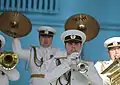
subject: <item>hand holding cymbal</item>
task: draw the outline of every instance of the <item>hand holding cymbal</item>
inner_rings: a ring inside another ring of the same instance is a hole
[[[31,32],[32,25],[31,24],[31,23],[28,18],[21,13],[20,12],[6,11],[8,12],[3,12],[0,16],[0,29],[1,31],[9,36],[14,37],[14,38],[26,36],[29,32]]]
[[[68,19],[65,24],[65,30],[70,30],[74,29],[82,31],[86,34],[86,39],[87,37],[86,41],[90,40],[96,37],[99,31],[100,26],[99,25],[99,24],[93,17],[86,14],[76,14],[72,16],[68,18]]]

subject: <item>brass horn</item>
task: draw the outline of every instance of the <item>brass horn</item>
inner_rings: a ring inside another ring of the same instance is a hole
[[[104,70],[100,73],[103,74],[107,74],[108,78],[110,78],[111,84],[112,85],[119,85],[120,83],[120,58],[117,59]]]
[[[85,14],[77,14],[73,15],[67,19],[66,23],[65,21],[65,27],[64,25],[65,30],[75,30],[73,29],[83,31],[86,35],[87,38],[86,41],[90,40],[96,37],[99,31],[100,26],[99,25],[99,24],[96,19],[89,15]]]
[[[7,70],[11,70],[15,68],[18,63],[18,56],[13,52],[1,52],[0,55],[0,65],[3,69]]]
[[[84,61],[80,60],[80,63],[76,66],[78,67],[78,71],[81,73],[86,73],[88,70],[88,63],[87,65],[86,61]]]

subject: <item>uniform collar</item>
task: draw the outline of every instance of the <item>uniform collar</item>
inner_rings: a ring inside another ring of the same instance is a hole
[[[110,59],[110,60],[104,62],[105,64],[109,64],[109,65],[113,63],[113,60]]]
[[[47,50],[47,49],[51,49],[53,47],[51,46],[50,46],[46,48],[42,46],[40,46],[40,49]]]

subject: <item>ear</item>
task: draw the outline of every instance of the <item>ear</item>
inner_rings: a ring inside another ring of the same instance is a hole
[[[109,50],[107,51],[109,56],[110,56],[110,51]]]

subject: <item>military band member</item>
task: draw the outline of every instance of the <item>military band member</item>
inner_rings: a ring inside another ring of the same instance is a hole
[[[45,26],[40,26],[42,27],[38,28],[39,37],[40,47],[35,47],[33,46],[29,49],[23,49],[21,46],[20,40],[17,38],[13,39],[13,44],[12,42],[13,50],[14,52],[19,55],[20,58],[25,60],[29,61],[30,70],[31,74],[30,85],[49,85],[49,84],[44,78],[45,75],[44,74],[51,68],[47,68],[49,67],[49,63],[51,63],[50,59],[53,58],[57,51],[59,51],[59,49],[58,48],[54,48],[52,47],[52,43],[53,37],[56,32],[56,31],[53,27]]]
[[[83,61],[81,60],[80,62],[80,54],[83,46],[86,39],[86,35],[82,32],[77,30],[70,30],[63,32],[61,36],[62,40],[64,43],[66,51],[63,55],[61,52],[61,55],[56,56],[54,60],[53,58],[53,63],[50,64],[52,65],[50,65],[52,69],[51,71],[50,69],[48,73],[46,73],[45,77],[51,84],[52,85],[103,85],[103,82],[101,78],[97,72],[97,71],[94,66],[94,63],[90,61]],[[59,52],[58,54],[60,54]]]
[[[10,70],[6,70],[1,66],[1,62],[0,65],[0,85],[9,85],[9,80],[14,81],[18,80],[20,76],[19,72],[15,69]],[[4,51],[3,48],[5,44],[5,39],[1,34],[0,36],[0,52],[3,52]]]
[[[110,60],[106,61],[98,61],[95,65],[96,68],[100,74],[104,81],[104,85],[111,85],[110,80],[107,76],[106,74],[101,74],[101,72],[105,70],[109,65],[113,63],[113,61],[119,58],[120,58],[120,37],[112,37],[108,39],[104,42],[105,49],[106,47],[108,50],[108,54],[110,58]]]

